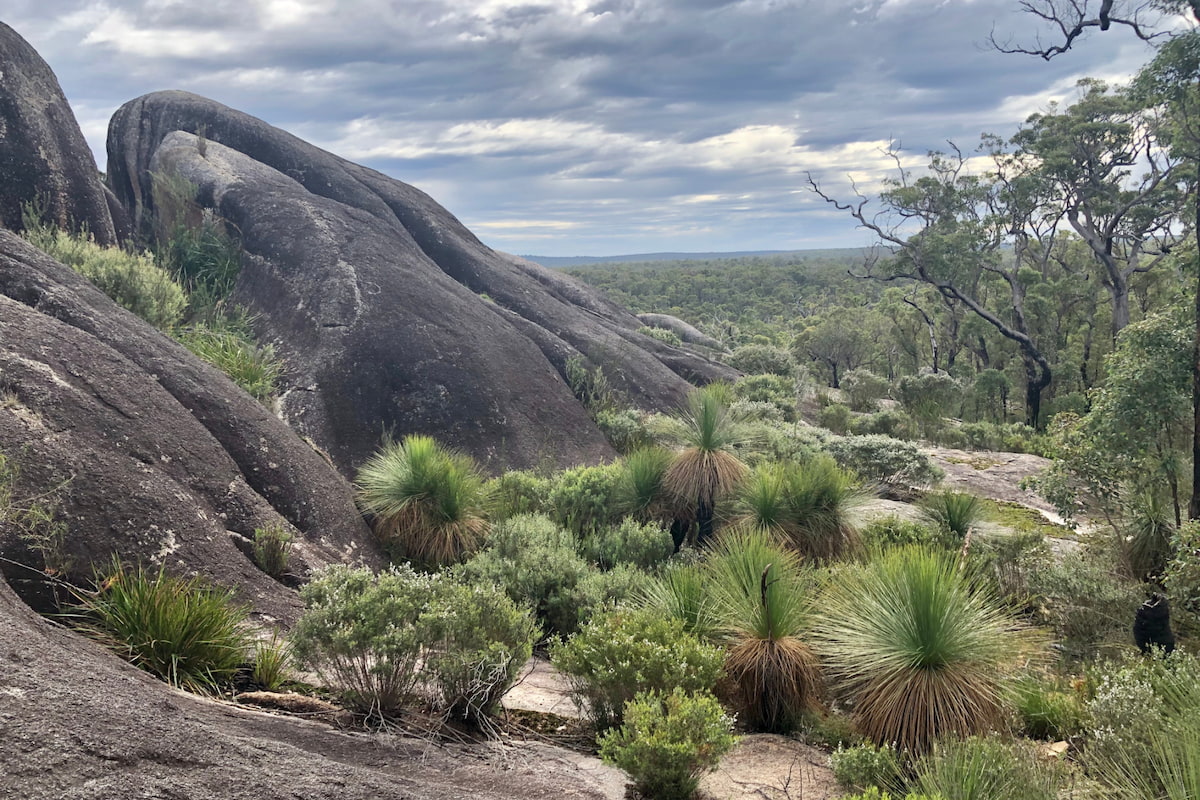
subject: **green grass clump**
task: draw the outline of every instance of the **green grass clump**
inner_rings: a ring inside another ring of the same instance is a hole
[[[270,640],[260,640],[255,643],[251,680],[264,691],[278,691],[289,678],[292,664],[293,649],[291,643],[286,639],[280,638],[278,632],[274,632]]]
[[[376,534],[397,558],[409,560],[421,566],[440,567],[460,560],[477,549],[487,528],[483,515],[484,497],[482,475],[469,457],[442,449],[430,436],[413,435],[399,443],[389,442],[360,468],[356,481],[360,506],[372,516]]]
[[[913,787],[925,794],[951,800],[1055,800],[1064,780],[1057,766],[1038,758],[1031,747],[987,738],[970,738],[963,741],[943,741],[916,763]]]
[[[928,522],[961,542],[967,537],[968,532],[976,528],[986,515],[986,510],[983,500],[978,496],[968,493],[945,490],[928,494],[921,502],[922,515]]]
[[[223,372],[236,384],[256,399],[268,405],[273,401],[278,391],[278,383],[284,369],[271,345],[259,345],[244,327],[227,321],[186,326],[176,334],[176,338],[194,354]]]
[[[88,630],[120,656],[175,686],[198,692],[213,691],[230,680],[246,659],[250,644],[246,627],[247,609],[232,603],[233,592],[214,588],[198,577],[183,579],[168,575],[160,568],[156,574],[141,568],[129,569],[115,560],[105,574],[97,576],[95,591],[80,592],[78,610]]]
[[[283,525],[271,525],[254,530],[254,561],[262,570],[272,577],[278,579],[287,573],[294,537]]]

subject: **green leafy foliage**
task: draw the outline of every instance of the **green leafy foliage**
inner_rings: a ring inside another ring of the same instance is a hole
[[[1139,586],[1123,576],[1112,553],[1102,549],[1088,548],[1080,552],[1065,552],[1059,560],[1043,562],[1029,573],[1028,582],[1031,593],[1040,600],[1039,607],[1041,621],[1051,626],[1063,653],[1070,658],[1089,659],[1117,643],[1124,644],[1130,639],[1129,630],[1137,608],[1143,600],[1143,594]]]
[[[795,364],[787,350],[767,344],[756,343],[740,346],[733,351],[727,359],[730,366],[748,375],[757,375],[766,374],[790,378],[796,373]]]
[[[422,654],[423,632],[417,623],[434,589],[432,579],[416,573],[408,566],[394,567],[376,576],[368,570],[336,566],[325,571],[300,590],[306,609],[293,631],[292,639],[297,659],[315,669],[324,682],[342,692],[347,702],[364,713],[393,714],[412,698],[419,678],[418,667]]]
[[[959,568],[953,554],[916,548],[890,551],[856,569],[843,571],[825,596],[821,615],[814,620],[814,641],[840,695],[853,700],[855,720],[861,731],[875,743],[890,743],[907,752],[926,752],[938,738],[950,735],[964,736],[989,730],[998,723],[1006,709],[1010,667],[1024,644],[1020,627],[987,591],[973,583]]]
[[[853,417],[849,407],[839,403],[832,403],[821,408],[818,414],[818,424],[833,433],[841,435],[849,433]]]
[[[676,687],[670,694],[640,693],[626,705],[622,727],[607,732],[599,738],[600,754],[604,761],[622,768],[632,776],[639,793],[649,800],[685,800],[695,793],[701,774],[715,768],[721,757],[733,747],[738,739],[732,734],[732,719],[725,715],[716,698],[704,693],[691,694]]]
[[[865,480],[875,481],[886,486],[898,488],[913,486],[925,486],[939,482],[944,475],[941,470],[913,444],[881,435],[836,437],[828,445],[829,451],[840,465],[856,473]]]
[[[902,518],[894,514],[876,518],[862,526],[860,533],[864,546],[869,552],[910,545],[939,546],[943,543],[943,538],[938,531],[922,523]]]
[[[771,374],[750,374],[737,381],[732,388],[733,395],[740,401],[760,403],[765,403],[778,410],[780,419],[791,422],[796,420],[796,395],[794,379]]]
[[[719,648],[704,643],[685,631],[680,621],[664,617],[650,610],[618,609],[593,618],[574,635],[551,648],[552,663],[568,677],[574,693],[584,703],[590,718],[599,730],[606,730],[622,723],[625,706],[638,692],[666,692],[677,688],[689,692],[711,691],[720,677],[724,655]]]
[[[961,542],[986,516],[986,508],[981,498],[974,494],[945,490],[928,494],[921,502],[922,515],[928,522]]]
[[[875,411],[878,405],[878,401],[888,396],[890,387],[886,379],[868,370],[859,368],[846,373],[841,380],[841,388],[852,410],[860,412],[866,412]]]
[[[497,524],[517,515],[546,513],[549,502],[548,498],[551,481],[530,471],[506,471],[498,477],[490,479],[485,483],[483,493],[487,500],[490,519]]]
[[[456,584],[442,580],[418,622],[426,655],[422,663],[422,671],[436,691],[437,703],[451,716],[473,722],[492,712],[505,692],[512,686],[532,652],[532,644],[538,635],[537,626],[528,610],[517,605],[499,587]]]
[[[589,572],[588,564],[577,554],[575,536],[544,515],[519,515],[499,524],[492,530],[487,547],[459,568],[462,575],[468,581],[501,586],[514,601],[529,604],[549,632],[567,634],[577,630],[580,617],[577,589],[579,583]]]
[[[617,523],[620,518],[617,497],[621,468],[618,463],[598,466],[580,466],[563,471],[552,477],[547,499],[548,506],[557,522],[580,536]]]
[[[279,636],[278,632],[273,632],[270,640],[259,640],[255,642],[250,680],[264,691],[279,691],[284,683],[289,679],[294,654],[293,647],[290,641]]]
[[[118,248],[101,246],[85,234],[71,234],[49,225],[26,213],[24,235],[32,244],[86,278],[115,302],[160,330],[169,331],[180,323],[187,305],[185,290],[172,278],[171,273],[159,266],[150,254],[134,254]]]
[[[360,507],[372,516],[376,534],[397,558],[410,560],[419,565],[436,567],[455,562],[477,549],[487,528],[483,515],[483,477],[470,457],[443,450],[431,437],[413,435],[398,443],[388,442],[360,468],[356,480]]]
[[[1016,705],[1021,732],[1028,738],[1055,741],[1061,741],[1078,735],[1084,731],[1084,711],[1078,692],[1064,686],[1050,676],[1033,674],[1023,677],[1016,685]]]
[[[626,518],[616,525],[601,529],[584,538],[579,549],[584,558],[607,570],[623,564],[649,570],[661,565],[675,551],[671,535],[659,525],[638,523],[635,519]]]
[[[637,449],[652,444],[653,438],[646,426],[643,413],[633,409],[604,409],[594,414],[594,421],[607,440],[617,452],[624,454],[632,452]]]
[[[1172,539],[1172,550],[1174,554],[1166,567],[1164,581],[1174,608],[1194,617],[1200,615],[1200,522],[1192,521],[1180,527]]]
[[[676,563],[668,568],[664,573],[645,587],[640,599],[643,605],[666,617],[678,620],[682,623],[685,631],[703,640],[714,640],[723,630],[722,616],[718,603],[712,593],[709,579],[704,567],[697,563]]]
[[[891,788],[901,781],[901,765],[898,755],[894,749],[888,745],[877,746],[867,743],[847,747],[838,747],[831,755],[831,765],[835,779],[845,788],[862,791],[875,787]]]
[[[683,344],[681,337],[674,331],[662,328],[643,326],[638,329],[638,333],[676,347],[681,347]]]
[[[246,627],[247,609],[233,603],[233,591],[216,589],[197,576],[186,580],[169,575],[160,568],[155,574],[141,567],[129,569],[115,559],[105,572],[96,576],[94,591],[78,591],[78,610],[87,631],[127,661],[176,686],[199,692],[213,691],[230,681],[247,657],[251,642]]]
[[[904,376],[897,383],[895,396],[908,414],[917,422],[927,437],[940,428],[944,417],[955,416],[962,397],[961,385],[951,376],[943,372]]]

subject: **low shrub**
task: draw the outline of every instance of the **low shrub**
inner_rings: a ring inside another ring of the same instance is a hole
[[[789,377],[771,374],[752,374],[739,379],[732,387],[734,397],[743,402],[753,402],[766,403],[775,407],[786,421],[796,421],[796,394],[794,380]]]
[[[422,632],[417,623],[434,588],[432,579],[404,565],[373,576],[370,570],[335,566],[320,574],[300,591],[306,607],[291,636],[298,660],[314,668],[327,684],[342,692],[347,702],[363,713],[393,714],[413,696],[419,676],[417,670],[422,654]]]
[[[690,692],[711,691],[719,678],[724,657],[722,649],[704,643],[684,631],[682,622],[664,617],[648,609],[638,610],[619,609],[594,618],[567,640],[551,647],[551,659],[556,668],[567,676],[575,696],[582,701],[598,730],[606,730],[622,723],[625,704],[640,692],[666,692],[676,688]]]
[[[283,525],[270,525],[264,528],[254,529],[254,562],[267,574],[277,579],[283,576],[288,569],[294,537]]]
[[[259,640],[255,643],[251,677],[251,681],[263,691],[278,691],[289,677],[293,659],[293,647],[288,640],[279,637],[278,632],[274,632],[270,640]]]
[[[638,329],[638,333],[676,347],[682,346],[683,342],[682,338],[674,331],[666,329],[646,326],[643,326]]]
[[[1171,549],[1174,554],[1167,564],[1164,576],[1164,584],[1167,589],[1174,611],[1192,616],[1193,620],[1200,615],[1200,522],[1193,521],[1186,523],[1177,530],[1172,538]]]
[[[649,446],[653,441],[653,436],[647,429],[642,413],[634,409],[604,409],[594,414],[594,422],[611,445],[618,453],[626,454],[643,447]]]
[[[864,742],[864,737],[855,729],[851,716],[834,712],[817,712],[813,711],[802,716],[800,725],[806,743],[827,750],[843,749],[856,746]]]
[[[896,385],[894,395],[906,412],[918,423],[924,435],[930,436],[942,426],[944,417],[956,415],[962,400],[962,387],[956,379],[944,372],[903,376]]]
[[[493,711],[502,696],[512,685],[531,654],[533,641],[538,637],[537,626],[528,610],[515,604],[500,588],[492,586],[468,586],[442,581],[418,622],[426,652],[422,669],[436,693],[436,703],[449,715],[472,722]]]
[[[839,746],[831,755],[831,764],[834,777],[844,788],[862,791],[872,787],[891,788],[901,780],[901,767],[897,752],[888,745],[878,746],[868,743],[846,747]]]
[[[893,410],[887,410],[854,418],[851,422],[850,432],[857,435],[879,434],[906,441],[916,437],[916,428],[910,417],[901,411]]]
[[[879,550],[910,545],[942,546],[943,538],[938,531],[925,524],[905,519],[893,514],[874,519],[862,526],[860,535],[866,550]]]
[[[97,574],[95,591],[77,593],[78,609],[87,631],[127,661],[175,686],[198,692],[212,691],[231,680],[248,656],[250,641],[246,625],[248,610],[233,603],[233,591],[214,588],[199,577],[184,579],[168,575],[161,567],[155,574],[140,566],[130,570],[115,559],[104,574]]]
[[[818,425],[836,434],[843,435],[849,432],[852,419],[852,413],[848,407],[839,403],[831,403],[821,408],[818,414]]]
[[[1084,711],[1078,693],[1047,676],[1035,675],[1022,679],[1016,685],[1016,706],[1021,733],[1031,739],[1058,741],[1076,736],[1084,730]]]
[[[875,410],[880,399],[887,397],[889,390],[889,385],[887,380],[866,369],[859,368],[848,372],[841,379],[840,386],[852,410],[860,412],[867,412]]]
[[[542,514],[547,512],[550,481],[530,471],[507,471],[498,477],[488,480],[484,487],[484,495],[487,499],[489,517],[493,523],[499,523],[517,515]]]
[[[653,579],[648,573],[632,565],[622,564],[608,570],[589,569],[578,582],[572,595],[576,624],[617,607],[632,604],[645,593]]]
[[[1040,621],[1052,627],[1064,655],[1076,659],[1094,658],[1106,645],[1124,644],[1130,640],[1130,630],[1136,610],[1143,600],[1141,588],[1137,584],[1122,576],[1109,553],[1086,548],[1082,551],[1065,553],[1061,558],[1034,565],[1027,577],[1030,593],[1038,599]]]
[[[618,498],[621,469],[618,463],[608,465],[577,467],[563,471],[552,477],[547,499],[550,512],[558,523],[581,537],[600,528],[617,523],[620,519]]]
[[[840,465],[853,471],[865,480],[877,482],[885,486],[896,488],[922,487],[937,483],[945,475],[932,461],[913,444],[882,435],[836,437],[828,445],[828,450]]]
[[[641,795],[649,800],[684,800],[695,794],[701,774],[714,769],[722,756],[734,746],[737,740],[732,733],[732,719],[725,715],[717,699],[708,694],[690,694],[676,687],[670,694],[640,693],[626,705],[622,727],[604,733],[599,740],[601,759],[628,772]]]
[[[795,373],[796,367],[790,353],[786,350],[772,345],[755,343],[737,347],[726,360],[729,365],[746,374],[768,374],[786,377],[792,377]]]
[[[159,266],[150,254],[134,254],[116,247],[102,247],[85,234],[70,234],[27,215],[24,236],[34,245],[87,279],[117,304],[130,311],[160,330],[169,331],[179,324],[187,307],[187,297],[184,290],[168,271]]]
[[[658,567],[674,552],[674,544],[670,534],[658,524],[642,524],[631,518],[626,518],[617,525],[600,529],[585,538],[580,547],[581,555],[589,561],[597,564],[604,569],[610,569],[619,565],[630,565],[648,570]]]
[[[588,564],[576,553],[574,535],[543,515],[520,515],[511,518],[493,528],[487,547],[459,568],[459,572],[467,581],[500,585],[513,601],[530,605],[549,633],[569,634],[577,629],[579,618],[577,591],[578,584],[589,572]]]
[[[1061,769],[1054,764],[1038,757],[1033,748],[1023,744],[1013,744],[989,738],[970,738],[962,741],[944,740],[915,764],[915,777],[912,786],[925,794],[951,800],[1057,800],[1059,790],[1064,783]]]

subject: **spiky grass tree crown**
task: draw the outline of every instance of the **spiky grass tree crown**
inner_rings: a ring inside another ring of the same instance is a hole
[[[670,451],[660,447],[645,447],[630,453],[623,461],[617,491],[617,497],[622,509],[643,522],[668,522],[677,516],[677,511],[667,494],[664,482],[666,474],[674,457]],[[685,513],[689,513],[693,510],[688,507]]]
[[[863,734],[880,744],[891,744],[910,752],[925,752],[938,737],[979,734],[998,724],[1008,701],[1009,669],[1017,655],[1028,650],[1026,633],[988,592],[971,584],[951,555],[920,548],[906,548],[885,553],[872,562],[847,571],[826,595],[823,611],[814,628],[814,642],[837,689],[853,703],[855,722]]]
[[[929,522],[954,536],[958,541],[962,541],[971,529],[977,526],[986,517],[986,508],[982,499],[974,494],[945,490],[927,495],[921,503],[922,516]]]
[[[356,479],[360,507],[372,516],[376,533],[395,554],[423,566],[437,567],[457,561],[478,547],[487,528],[483,516],[484,480],[470,457],[444,450],[430,436],[412,435],[399,443],[389,442],[362,466]]]
[[[851,518],[852,513],[864,500],[866,496],[854,474],[841,470],[829,456],[819,456],[801,464],[790,462],[764,464],[755,470],[739,491],[735,508],[735,524],[770,533],[785,541],[806,557],[822,560],[833,559],[856,549],[860,542],[859,533]]]

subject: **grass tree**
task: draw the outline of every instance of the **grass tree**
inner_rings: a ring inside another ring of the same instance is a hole
[[[849,515],[865,497],[854,475],[839,468],[829,456],[819,456],[801,464],[790,462],[764,464],[756,469],[739,490],[736,505],[736,523],[772,534],[789,544],[806,557],[821,560],[833,559],[857,548],[860,540],[857,530]]]
[[[477,467],[469,457],[444,450],[430,437],[413,434],[399,443],[389,442],[362,466],[356,480],[360,507],[372,516],[375,532],[394,555],[422,566],[439,567],[459,560],[479,547],[487,526],[483,515],[484,481]]]
[[[797,552],[776,543],[768,533],[730,530],[720,536],[705,566],[723,630],[729,639],[725,670],[737,688],[743,716],[752,729],[779,732],[791,730],[801,713],[817,706],[819,696],[820,672],[817,657],[802,637],[809,623],[811,591]]]
[[[712,384],[691,392],[682,410],[664,422],[663,433],[671,441],[682,446],[664,474],[663,485],[669,495],[679,504],[694,507],[697,526],[697,543],[703,544],[713,536],[714,511],[717,501],[731,493],[745,476],[748,469],[736,453],[739,448],[749,443],[750,433],[747,425],[729,406],[730,395],[728,385]]]
[[[986,508],[982,499],[974,494],[946,490],[926,495],[921,504],[921,512],[924,519],[944,532],[953,536],[956,541],[962,542],[973,528],[976,528],[986,515]]]
[[[846,571],[828,592],[814,630],[814,642],[839,693],[853,703],[855,723],[862,733],[877,743],[887,743],[909,752],[925,753],[939,737],[984,733],[1002,721],[1008,693],[1008,667],[1027,641],[1024,631],[1003,609],[998,600],[964,576],[954,555],[918,548],[906,548],[886,553],[865,565]]]

